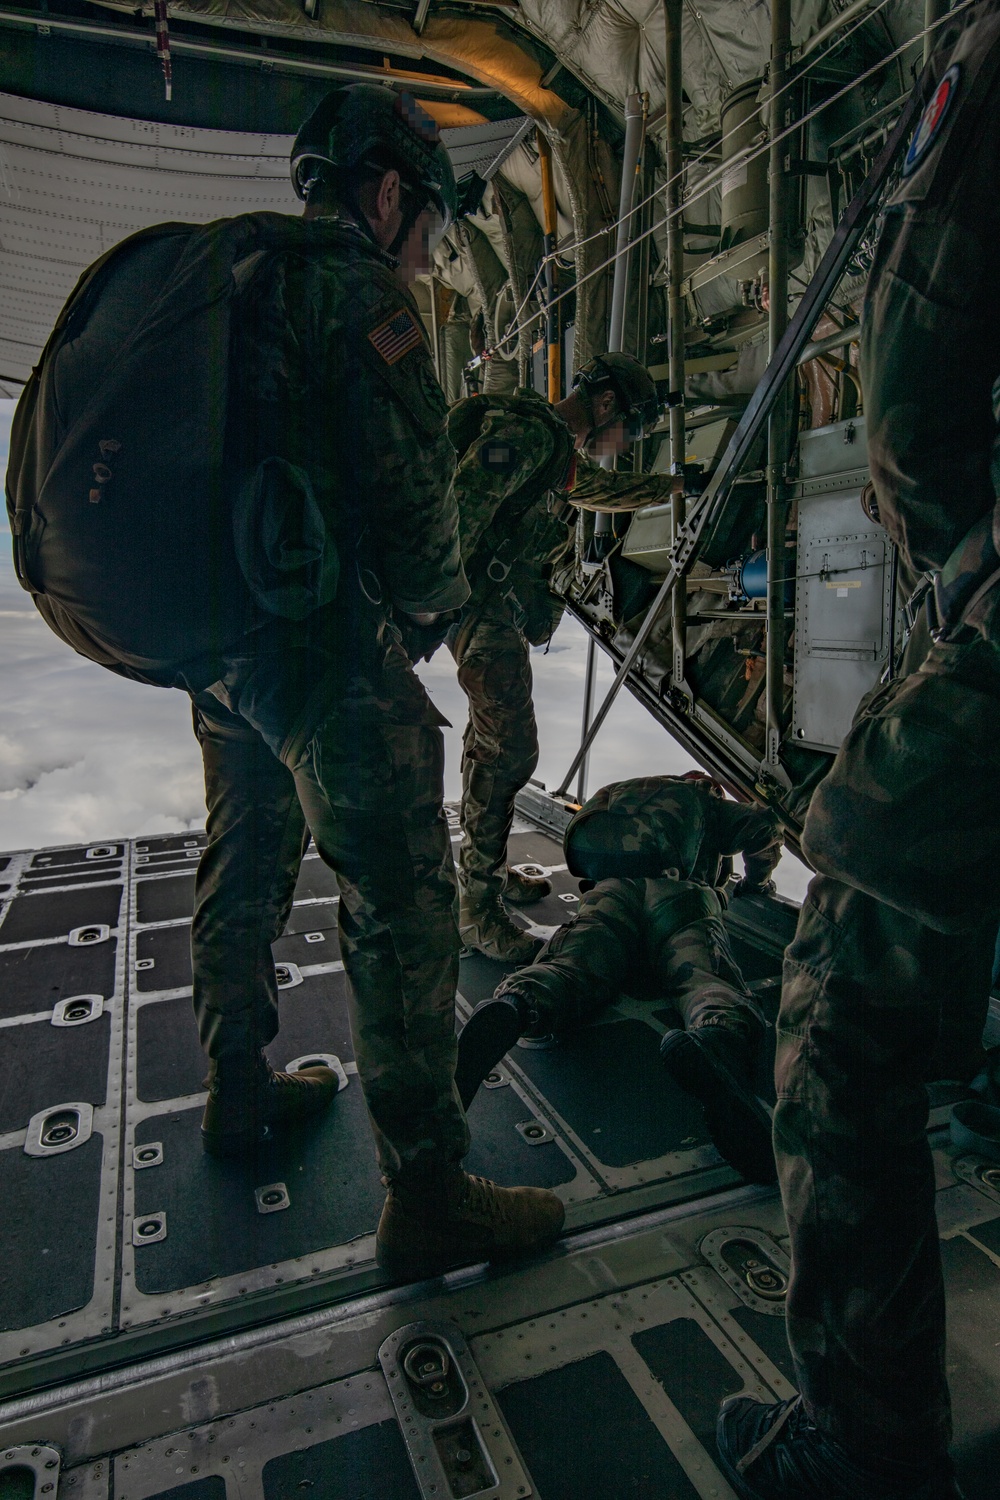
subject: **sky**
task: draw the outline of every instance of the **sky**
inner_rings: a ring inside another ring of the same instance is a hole
[[[192,729],[187,695],[126,681],[77,655],[49,631],[14,578],[5,513],[0,531],[0,852],[189,830],[204,826],[204,799],[200,757]],[[531,650],[541,754],[536,777],[551,789],[559,784],[579,744],[587,636],[577,621],[565,619],[548,647]],[[632,698],[622,691],[598,737],[590,761],[588,786],[591,791],[610,781],[640,775],[684,772],[696,764]],[[446,798],[459,798],[461,737],[467,711],[451,658],[443,648],[419,669],[428,691],[452,727],[446,730]],[[803,895],[809,872],[788,854],[777,872],[779,889],[798,900]],[[0,472],[5,472],[13,403],[0,400]],[[613,678],[608,657],[599,652],[598,702]]]

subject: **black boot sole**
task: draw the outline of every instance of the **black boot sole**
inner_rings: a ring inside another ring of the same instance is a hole
[[[660,1056],[669,1074],[683,1090],[698,1100],[703,1107],[709,1132],[720,1154],[748,1181],[764,1185],[773,1185],[778,1181],[773,1153],[771,1119],[762,1102],[701,1044],[695,1032],[674,1031],[667,1034],[661,1044]]]
[[[515,1044],[521,1033],[521,1022],[517,1007],[509,1001],[501,998],[485,1001],[476,1009],[459,1036],[455,1080],[464,1110],[469,1108],[485,1078]]]

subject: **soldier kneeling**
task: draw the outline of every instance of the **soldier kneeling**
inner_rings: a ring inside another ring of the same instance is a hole
[[[733,958],[722,919],[723,902],[717,889],[723,859],[741,853],[746,871],[736,893],[774,890],[769,877],[780,855],[779,823],[770,811],[727,800],[721,786],[702,772],[680,777],[650,777],[613,784],[597,793],[570,822],[564,838],[568,870],[588,883],[575,920],[558,931],[532,964],[505,978],[494,996],[478,1006],[460,1036],[456,1083],[467,1108],[483,1080],[518,1038],[545,1046],[593,1021],[624,992],[663,995],[680,1014],[685,1028],[668,1031],[661,1041],[661,1058],[673,1079],[704,1106],[708,1129],[719,1152],[749,1181],[775,1181],[770,1116],[752,1084],[766,1023]]]

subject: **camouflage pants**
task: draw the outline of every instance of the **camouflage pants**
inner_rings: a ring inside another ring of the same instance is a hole
[[[469,701],[469,719],[463,739],[461,820],[463,837],[457,856],[460,886],[473,897],[493,889],[499,895],[504,883],[508,840],[513,821],[515,797],[530,779],[538,760],[538,740],[533,706],[529,647],[512,622],[500,612],[481,614],[459,625],[447,642],[458,667],[458,679]]]
[[[928,1075],[969,1077],[986,1017],[996,920],[974,915],[967,931],[942,931],[829,873],[813,878],[785,964],[776,1067],[775,1149],[791,1241],[792,1275],[788,1298],[788,1332],[801,1392],[817,1424],[862,1457],[916,1460],[938,1454],[950,1440],[950,1411],[945,1366],[945,1305],[935,1217],[935,1177],[926,1136]],[[837,774],[842,786],[869,783],[874,809],[896,793],[893,847],[906,879],[907,861],[926,861],[936,846],[951,869],[979,862],[981,840],[992,836],[996,778],[982,778],[978,799],[970,790],[980,771],[969,745],[981,736],[981,693],[955,691],[984,648],[933,648],[922,676],[914,673],[879,739],[879,717],[858,721],[865,760],[856,776],[847,742]],[[873,869],[871,819],[831,827],[842,799],[825,799],[821,785],[806,821],[807,844],[817,858],[829,851],[839,873],[854,849],[859,869]],[[928,794],[906,800],[901,793],[924,764]],[[948,705],[930,742],[925,728],[943,693]],[[929,743],[937,759],[925,766]]]
[[[761,1015],[731,954],[718,897],[710,888],[692,882],[658,879],[605,879],[582,896],[578,916],[554,935],[533,964],[507,977],[497,993],[513,988],[530,999],[541,1021],[558,1034],[572,1031],[592,1022],[624,993],[665,1000],[679,1011],[686,1028],[720,1024],[748,1036],[759,1023]]]
[[[195,1010],[203,1046],[211,1057],[268,1044],[278,1032],[279,1008],[271,946],[287,921],[309,826],[321,857],[336,873],[340,891],[339,927],[359,1076],[375,1135],[379,1164],[387,1178],[434,1171],[461,1158],[469,1147],[468,1129],[453,1083],[456,1048],[454,1013],[458,950],[454,876],[447,828],[441,815],[443,748],[440,730],[429,726],[392,724],[341,710],[325,719],[285,766],[267,746],[260,732],[205,692],[194,701],[194,719],[205,765],[208,843],[198,867],[192,938]]]

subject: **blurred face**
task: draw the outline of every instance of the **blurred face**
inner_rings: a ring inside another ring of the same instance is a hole
[[[624,419],[620,419],[596,431],[587,446],[594,457],[616,456],[626,451],[631,445],[634,439]]]
[[[428,205],[416,220],[398,253],[400,263],[397,275],[406,283],[412,282],[416,277],[427,273],[431,270],[434,252],[444,233],[444,225],[440,214],[432,205]],[[396,234],[402,222],[402,214],[400,211],[395,228]]]

